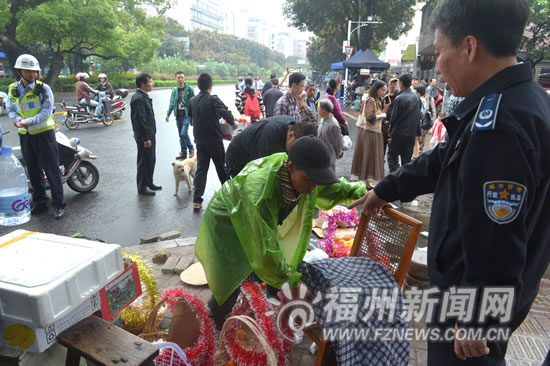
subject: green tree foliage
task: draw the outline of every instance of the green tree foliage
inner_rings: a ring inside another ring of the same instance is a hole
[[[189,33],[190,43],[190,59],[202,62],[209,60],[239,65],[253,63],[264,69],[268,69],[276,65],[284,65],[285,59],[283,55],[255,42],[238,38],[231,35],[221,34],[205,30],[197,30]]]
[[[332,62],[336,62],[342,60],[342,42],[347,39],[348,20],[359,21],[366,21],[368,16],[373,16],[373,20],[383,23],[364,27],[352,34],[351,45],[359,49],[381,49],[386,38],[396,39],[411,28],[415,10],[411,7],[417,3],[413,0],[395,0],[391,1],[379,0],[342,0],[337,2],[330,0],[285,0],[284,11],[291,25],[301,30],[313,32],[318,39],[311,42],[308,48],[308,59],[315,70],[326,71]],[[327,53],[325,57],[317,58],[321,53],[318,47],[322,47]]]
[[[550,0],[529,0],[530,10],[531,13],[528,25],[521,44],[520,51],[525,52],[527,60],[531,61],[533,67],[543,60],[550,60]]]
[[[186,37],[187,33],[182,25],[175,20],[168,17],[165,21],[165,36],[161,40],[162,44],[158,50],[158,54],[162,56],[174,56],[179,53],[183,57],[186,55],[183,55],[184,43],[175,39],[178,37]]]
[[[151,60],[160,44],[160,40],[156,38],[163,33],[164,22],[158,18],[148,16],[139,6],[154,6],[160,14],[170,5],[170,0],[36,0],[7,0],[10,18],[5,22],[4,10],[0,10],[0,41],[12,66],[20,53],[34,53],[42,60],[51,61],[48,66],[42,61],[42,67],[50,66],[45,82],[54,85],[67,55],[73,55],[82,60],[93,55],[105,59],[119,59],[122,67],[126,68]]]

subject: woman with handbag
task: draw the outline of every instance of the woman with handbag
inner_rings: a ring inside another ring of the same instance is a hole
[[[368,97],[364,104],[359,116],[357,140],[352,163],[351,173],[358,176],[360,180],[366,181],[370,179],[377,181],[384,177],[384,147],[382,131],[382,123],[386,117],[386,112],[391,104],[387,104],[382,108],[382,99],[386,92],[386,84],[379,80],[374,82],[370,89]]]

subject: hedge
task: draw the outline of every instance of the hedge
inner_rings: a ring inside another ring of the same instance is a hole
[[[127,89],[135,89],[135,79],[136,75],[132,73],[117,73],[109,76],[109,80],[112,84],[114,89],[118,89],[122,88]],[[60,77],[53,88],[54,92],[71,92],[75,90],[76,78],[72,75],[68,77]],[[175,87],[177,84],[175,80],[165,80],[164,75],[155,75],[153,77],[153,83],[154,87]],[[2,78],[0,81],[0,91],[3,91],[7,93],[9,85],[15,80],[8,78]],[[92,75],[88,81],[91,87],[95,88],[99,83],[96,75]],[[220,79],[212,81],[215,84],[222,84],[235,83],[237,80],[227,80]],[[189,85],[196,85],[197,81],[194,77],[185,81]],[[160,76],[159,79],[155,77]]]

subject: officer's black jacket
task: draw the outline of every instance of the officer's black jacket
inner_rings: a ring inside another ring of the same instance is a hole
[[[532,78],[531,67],[527,64],[520,64],[504,69],[489,79],[457,106],[455,116],[444,120],[451,142],[439,144],[433,151],[422,154],[419,158],[386,177],[374,189],[377,195],[388,202],[396,200],[409,201],[419,195],[435,192],[432,207],[428,245],[428,271],[431,284],[444,289],[454,285],[480,288],[484,286],[515,286],[515,311],[530,305],[536,296],[540,280],[549,264],[550,256],[550,97]],[[499,224],[489,218],[485,209],[484,183],[492,181],[512,181],[527,186],[527,194],[517,217],[511,223]],[[493,93],[501,93],[502,97],[494,130],[484,131],[471,131],[472,122],[482,98]]]
[[[131,121],[135,139],[140,142],[151,140],[153,139],[156,133],[156,125],[152,101],[148,94],[138,89],[132,97],[130,104],[131,110]]]
[[[259,158],[268,156],[274,153],[282,152],[286,152],[286,145],[287,133],[289,125],[297,122],[290,117],[285,115],[277,115],[254,123],[245,129],[233,138],[226,151],[226,165],[236,172],[240,172],[245,166],[249,162]]]

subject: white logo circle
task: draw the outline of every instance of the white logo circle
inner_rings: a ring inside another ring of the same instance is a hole
[[[492,117],[493,115],[493,111],[489,109],[485,109],[487,110],[484,110],[479,113],[479,117],[482,119],[488,119]]]

